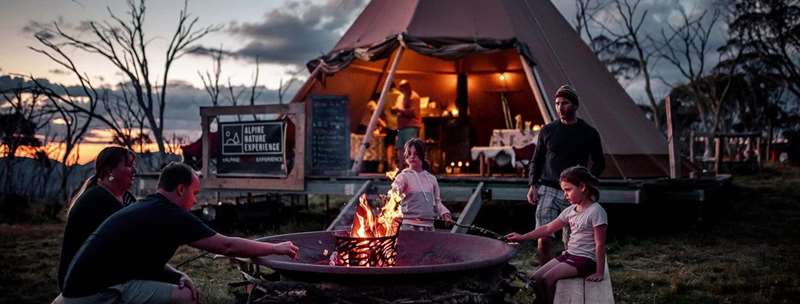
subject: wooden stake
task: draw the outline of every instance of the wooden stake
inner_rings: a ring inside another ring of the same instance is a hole
[[[681,172],[680,151],[679,144],[676,139],[676,131],[674,127],[672,116],[672,107],[671,100],[670,96],[666,96],[665,100],[665,104],[667,119],[667,137],[669,150],[670,178],[675,179],[682,177]]]

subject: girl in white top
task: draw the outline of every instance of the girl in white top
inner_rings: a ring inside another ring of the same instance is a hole
[[[400,172],[396,177],[392,185],[393,189],[405,195],[401,203],[403,218],[401,230],[433,231],[433,219],[439,218],[445,221],[451,221],[450,211],[441,203],[439,188],[436,178],[424,169],[425,159],[425,144],[417,138],[412,138],[404,144],[404,156],[408,167]]]
[[[576,277],[585,277],[589,281],[602,281],[604,277],[606,250],[606,244],[607,216],[605,210],[596,202],[599,198],[599,192],[597,188],[598,180],[584,167],[576,166],[564,170],[560,176],[560,184],[570,205],[553,221],[526,234],[510,233],[505,237],[510,241],[534,240],[551,234],[567,225],[570,227],[570,237],[564,254],[549,261],[538,269],[533,275],[535,291],[538,299],[546,299],[546,303],[552,303],[554,298],[556,282],[561,279]]]

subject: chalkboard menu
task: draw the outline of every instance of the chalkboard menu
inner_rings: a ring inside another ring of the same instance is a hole
[[[285,139],[285,121],[255,121],[253,122],[231,122],[219,123],[219,143],[220,151],[217,164],[217,175],[244,175],[285,177],[287,173]]]
[[[348,100],[346,96],[311,96],[311,121],[310,125],[311,135],[310,141],[311,161],[311,175],[345,175],[350,168],[350,143],[349,128],[350,124],[349,117]]]

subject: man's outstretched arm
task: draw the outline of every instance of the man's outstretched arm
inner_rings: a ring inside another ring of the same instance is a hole
[[[299,248],[289,241],[278,243],[261,242],[237,237],[231,237],[220,234],[215,234],[213,236],[190,243],[190,246],[213,253],[227,256],[240,257],[253,257],[277,254],[278,255],[286,255],[292,258],[297,256]]]

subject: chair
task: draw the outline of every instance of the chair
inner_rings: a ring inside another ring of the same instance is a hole
[[[522,169],[522,175],[527,176],[528,174],[530,162],[534,153],[536,147],[535,143],[531,143],[519,148],[513,147],[516,162],[515,166],[518,164]]]

